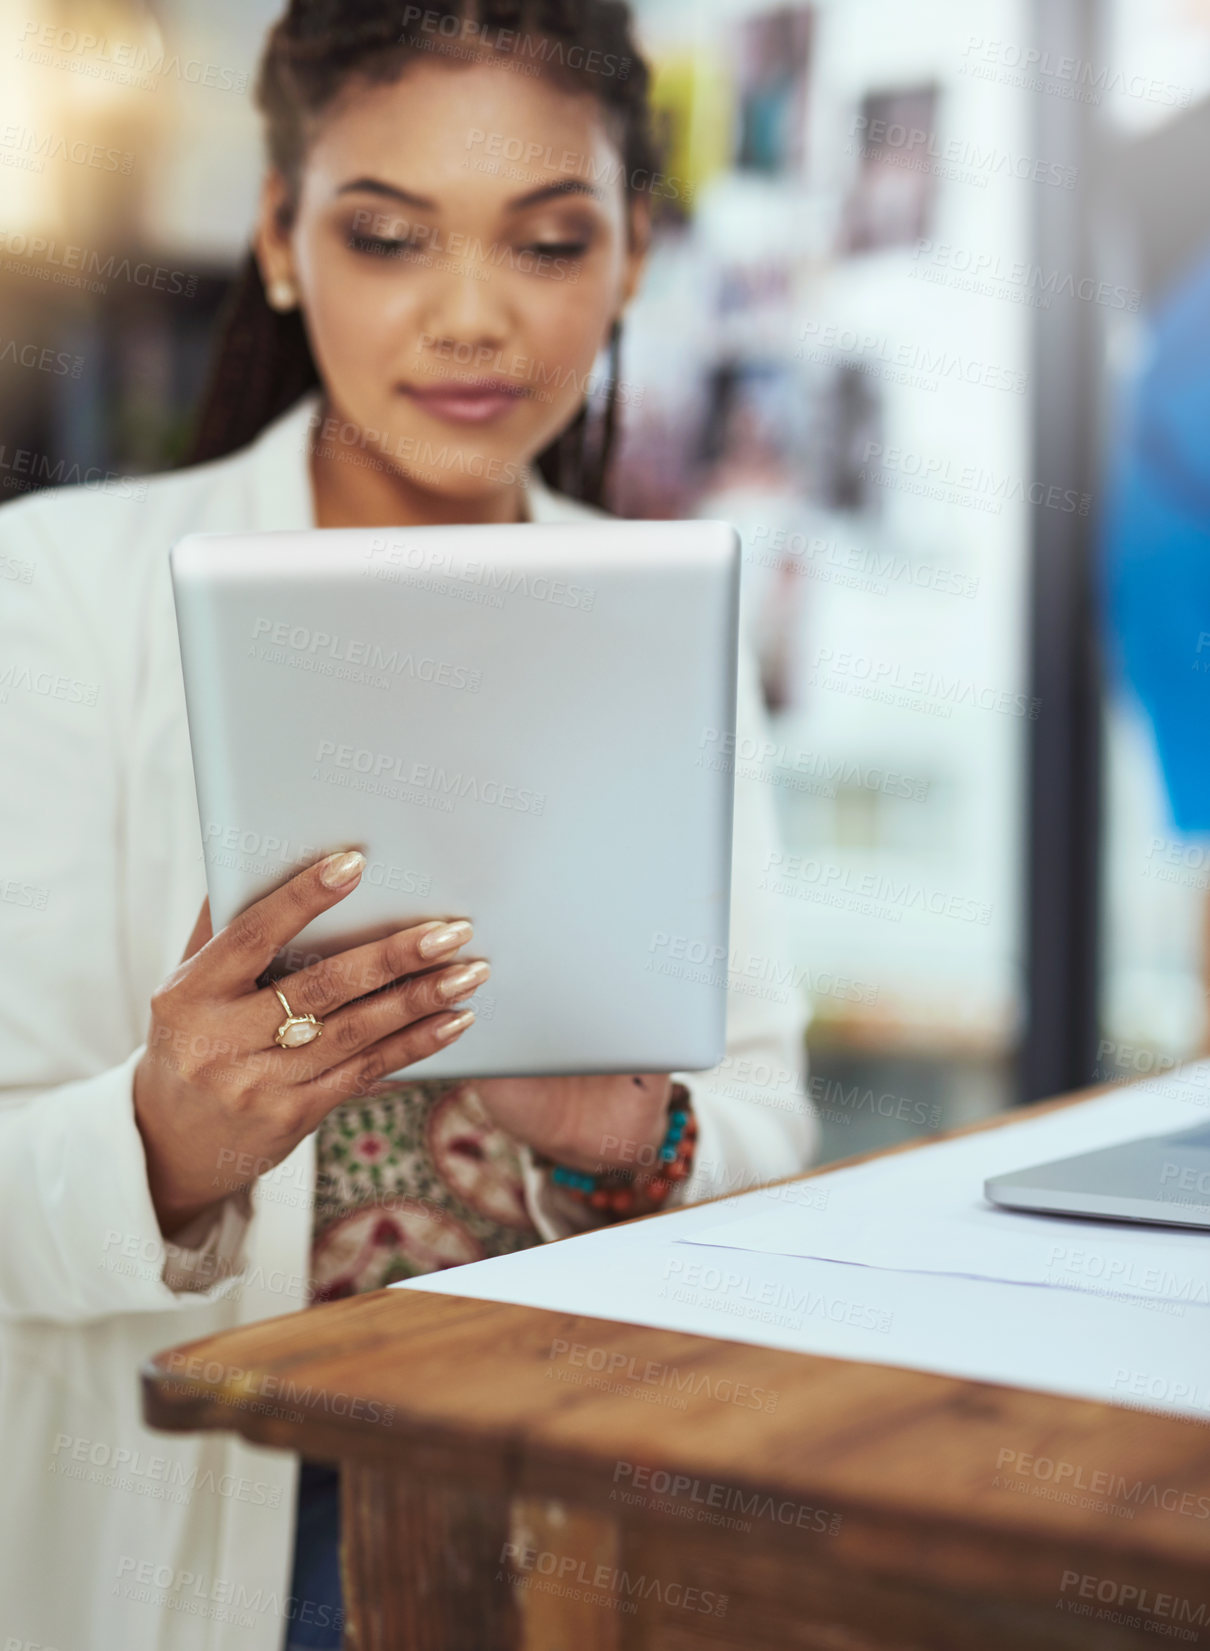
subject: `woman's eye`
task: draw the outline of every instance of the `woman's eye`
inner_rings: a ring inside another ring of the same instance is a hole
[[[348,246],[356,252],[381,257],[395,257],[404,256],[422,251],[425,243],[422,239],[394,239],[352,234],[348,238]]]
[[[535,242],[526,246],[521,250],[554,258],[558,257],[571,258],[583,256],[588,251],[588,242],[582,241],[557,241]]]

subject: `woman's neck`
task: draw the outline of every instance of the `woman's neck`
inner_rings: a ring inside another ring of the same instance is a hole
[[[312,442],[307,459],[317,528],[407,526],[514,522],[526,519],[526,490],[521,480],[472,497],[448,496],[423,488],[368,448],[341,448]]]

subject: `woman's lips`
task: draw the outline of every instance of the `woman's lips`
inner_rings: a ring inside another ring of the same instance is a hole
[[[505,382],[479,380],[460,384],[447,381],[428,388],[404,384],[397,387],[427,412],[448,422],[463,424],[477,424],[489,422],[505,415],[524,397],[525,391]]]

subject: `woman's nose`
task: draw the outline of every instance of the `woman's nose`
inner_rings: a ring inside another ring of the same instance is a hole
[[[511,332],[510,313],[499,272],[483,258],[467,258],[455,273],[444,271],[434,289],[433,300],[426,317],[425,332],[440,344],[476,348],[501,345]]]

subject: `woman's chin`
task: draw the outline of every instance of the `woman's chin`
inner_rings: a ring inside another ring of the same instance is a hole
[[[465,466],[452,461],[429,466],[422,462],[404,461],[399,467],[401,474],[414,485],[437,497],[466,502],[483,499],[515,486],[525,478],[525,461],[519,458],[491,459],[481,453],[465,454]],[[452,460],[453,455],[445,455],[446,460]]]
[[[491,442],[456,431],[375,426],[368,422],[364,425],[347,424],[346,429],[358,432],[356,439],[322,440],[322,431],[313,446],[313,455],[320,463],[344,467],[361,475],[371,472],[388,477],[392,476],[437,496],[466,501],[483,498],[518,484],[524,477],[532,448],[512,442]]]

